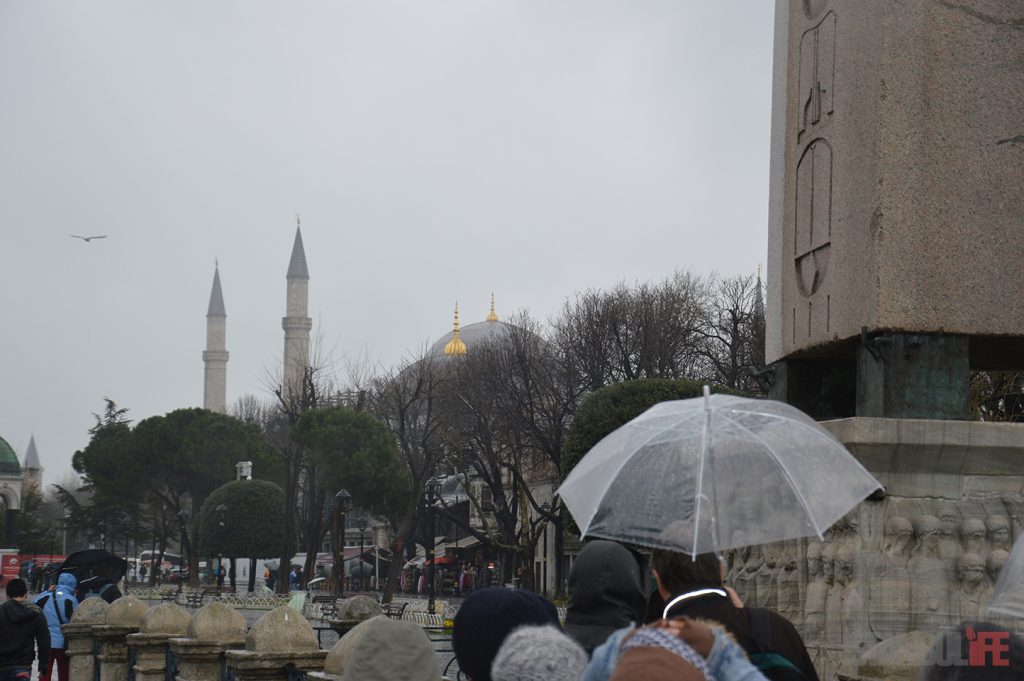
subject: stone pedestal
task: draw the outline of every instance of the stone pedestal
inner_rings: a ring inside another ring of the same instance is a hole
[[[758,604],[747,572],[756,571],[760,577],[768,554],[797,555],[796,580],[799,597],[781,599],[803,604],[786,614],[800,628],[822,679],[830,679],[837,673],[876,679],[901,679],[899,668],[914,666],[905,656],[918,657],[917,667],[938,631],[966,620],[989,620],[1014,630],[1021,625],[986,614],[993,584],[1014,540],[1024,534],[1024,424],[873,418],[851,418],[822,422],[886,488],[886,496],[867,500],[827,531],[825,541],[802,541],[736,551],[731,560],[730,580],[748,603]],[[779,595],[792,590],[779,578],[776,582]]]
[[[324,663],[323,672],[309,673],[308,678],[312,681],[337,681],[343,673],[354,648],[364,638],[370,638],[386,636],[386,631],[388,618],[381,615],[364,620],[355,626],[347,633],[338,640],[329,652]]]
[[[127,643],[135,661],[134,669],[136,681],[165,681],[168,645],[171,638],[186,636],[191,617],[187,610],[173,603],[163,603],[148,609],[138,633],[127,635]]]
[[[110,606],[100,598],[90,598],[84,600],[75,611],[70,621],[62,627],[66,643],[66,653],[69,658],[69,675],[71,681],[94,681],[96,660],[94,653],[93,627],[104,624],[105,611]]]
[[[132,596],[125,596],[114,601],[104,614],[104,624],[93,627],[93,634],[99,646],[100,681],[127,681],[129,668],[128,663],[128,649],[126,637],[138,631],[148,607],[144,602]]]
[[[245,650],[234,650],[226,653],[227,662],[238,681],[274,680],[287,681],[289,668],[310,672],[322,671],[327,652],[320,650],[315,633],[305,618],[288,606],[281,606],[262,617],[256,622],[246,638]]]
[[[169,639],[169,647],[177,665],[176,681],[218,681],[222,679],[226,651],[244,646],[246,634],[245,620],[236,610],[218,602],[212,602],[197,611],[189,623],[186,637]]]

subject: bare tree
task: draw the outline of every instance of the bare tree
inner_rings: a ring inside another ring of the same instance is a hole
[[[400,457],[410,476],[412,493],[408,498],[405,508],[392,520],[395,532],[392,548],[392,562],[382,598],[383,602],[390,602],[396,588],[403,564],[402,558],[406,545],[414,535],[418,511],[421,507],[422,495],[427,479],[432,476],[441,457],[439,434],[442,423],[440,405],[441,387],[446,377],[437,360],[424,350],[418,356],[404,361],[392,370],[372,380],[368,389],[368,410],[386,424],[395,437]]]
[[[706,369],[698,374],[701,378],[736,389],[756,393],[763,392],[757,380],[757,374],[764,369],[764,315],[759,278],[755,279],[754,275],[741,275],[715,280],[713,298],[705,308],[698,334],[703,338],[699,351],[706,363]]]

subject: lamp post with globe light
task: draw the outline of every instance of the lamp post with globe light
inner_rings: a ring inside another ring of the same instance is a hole
[[[427,480],[426,492],[429,515],[429,537],[426,548],[426,555],[428,566],[428,613],[435,614],[435,559],[434,550],[436,515],[436,504],[440,498],[441,480],[435,476]]]
[[[332,573],[333,583],[333,590],[336,597],[342,597],[344,593],[344,573],[343,544],[345,517],[351,505],[351,496],[345,489],[341,489],[334,497],[332,537],[333,562]]]

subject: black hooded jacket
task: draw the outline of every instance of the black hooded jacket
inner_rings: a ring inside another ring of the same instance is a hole
[[[46,620],[40,610],[30,603],[11,599],[0,605],[0,672],[15,669],[30,669],[35,656],[35,646],[39,648],[39,664],[40,674],[45,671],[50,653],[50,637]]]
[[[594,648],[602,644],[612,632],[632,624],[641,625],[644,621],[652,582],[644,560],[617,542],[596,540],[587,543],[578,555],[569,574],[568,586],[569,594],[564,627],[565,633],[576,641],[590,654]]]

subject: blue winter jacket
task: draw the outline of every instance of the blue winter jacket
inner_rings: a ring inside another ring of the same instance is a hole
[[[61,626],[69,622],[78,603],[74,595],[77,584],[75,576],[69,573],[61,573],[58,579],[58,583],[54,591],[45,591],[36,597],[33,603],[39,607],[45,615],[50,635],[52,648],[65,648],[65,642]]]

